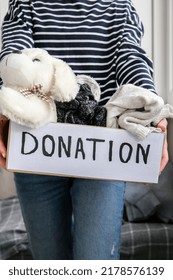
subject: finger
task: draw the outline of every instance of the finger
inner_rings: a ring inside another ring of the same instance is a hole
[[[163,157],[161,162],[160,169],[160,173],[162,173],[166,166],[168,162],[168,156],[164,157]]]
[[[6,147],[5,147],[3,142],[1,138],[0,140],[0,165],[2,168],[6,168],[6,158],[7,152]]]
[[[168,123],[166,119],[163,119],[155,126],[159,128],[164,132],[166,132],[167,127]]]
[[[0,141],[0,156],[4,159],[6,159],[7,154],[7,150],[5,146],[1,140]]]
[[[162,158],[162,159],[160,167],[160,175],[162,173],[166,166],[168,162],[168,157],[166,157]]]
[[[167,164],[169,159],[168,151],[167,146],[167,138],[165,137],[164,143],[163,147],[162,156],[160,167],[160,173],[163,171]]]
[[[0,139],[0,166],[4,168],[6,167],[6,161],[7,151],[5,146],[3,142],[1,136]]]
[[[8,119],[4,116],[0,115],[0,166],[4,168],[6,168],[6,162],[7,150],[5,146],[4,139],[4,128],[6,125],[8,121]]]
[[[0,166],[5,169],[6,169],[6,161],[1,155],[0,157]]]

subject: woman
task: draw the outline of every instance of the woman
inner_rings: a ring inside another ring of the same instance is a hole
[[[76,74],[82,74],[91,75],[100,85],[102,93],[100,104],[105,104],[111,96],[120,85],[129,83],[146,88],[152,92],[156,92],[152,79],[152,63],[141,48],[140,43],[143,32],[143,28],[135,9],[130,0],[103,0],[59,1],[52,0],[44,2],[40,1],[26,1],[10,0],[9,9],[3,23],[3,30],[1,59],[11,52],[25,48],[36,47],[46,49],[51,55],[64,60],[70,65]],[[34,259],[104,259],[111,260],[119,258],[120,235],[124,200],[125,183],[107,181],[73,178],[55,177],[43,175],[21,174],[17,173],[14,177],[24,219],[28,233]],[[1,121],[0,136],[0,165],[5,168],[6,149],[2,141],[3,127],[6,121],[4,116]],[[163,153],[162,170],[167,160],[166,148]],[[165,119],[159,125],[164,131],[166,127]]]

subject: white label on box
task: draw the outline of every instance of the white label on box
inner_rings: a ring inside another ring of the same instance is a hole
[[[31,129],[11,122],[9,135],[8,148],[7,169],[13,171],[17,172],[45,174],[76,177],[80,177],[122,181],[146,182],[154,183],[158,183],[159,170],[162,150],[164,135],[161,133],[152,133],[142,141],[139,140],[125,130],[100,127],[78,125],[55,123],[51,123],[39,129]]]

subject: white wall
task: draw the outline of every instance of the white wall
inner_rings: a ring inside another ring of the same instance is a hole
[[[8,0],[1,0],[0,3],[0,22],[1,22],[4,15],[7,10],[8,6]]]
[[[151,59],[152,57],[152,34],[153,36],[152,31],[152,0],[132,0],[139,15],[143,23],[144,27],[144,36],[142,42],[142,46],[150,57]]]
[[[164,98],[165,102],[173,103],[173,0],[132,0],[135,5],[144,24],[145,32],[144,41],[143,39],[142,45],[146,51],[152,59],[154,63],[154,80],[158,94]]]

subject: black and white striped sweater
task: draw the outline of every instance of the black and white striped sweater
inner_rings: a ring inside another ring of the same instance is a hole
[[[46,49],[51,55],[64,60],[69,64],[76,74],[83,74],[92,76],[100,85],[102,94],[100,104],[105,104],[115,91],[120,85],[129,83],[146,88],[154,92],[156,91],[152,79],[152,63],[140,46],[141,39],[143,35],[143,27],[133,5],[130,0],[53,0],[49,1],[27,0],[10,0],[8,12],[4,18],[2,34],[2,44],[1,59],[12,51],[18,49],[36,47]]]

